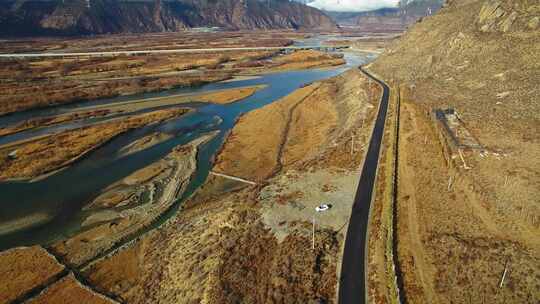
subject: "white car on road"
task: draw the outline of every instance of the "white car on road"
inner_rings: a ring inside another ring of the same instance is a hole
[[[330,204],[322,204],[318,206],[315,209],[316,212],[323,212],[328,210],[332,207],[331,206]]]

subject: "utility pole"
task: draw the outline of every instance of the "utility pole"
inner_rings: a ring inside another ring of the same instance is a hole
[[[315,250],[315,215],[313,215],[313,219],[312,232],[312,250]]]
[[[368,85],[367,89],[368,99],[368,103],[371,99],[371,79],[368,78]]]
[[[315,224],[316,226],[315,219],[316,213],[328,211],[331,206],[330,204],[322,204],[315,208],[315,212],[317,212],[313,214],[312,227],[312,250],[315,250],[315,231],[316,229]]]
[[[354,134],[351,134],[351,158],[353,157],[354,149]]]

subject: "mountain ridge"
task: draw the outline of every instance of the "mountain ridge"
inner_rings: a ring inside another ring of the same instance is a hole
[[[436,13],[444,4],[444,0],[415,0],[411,1],[402,1],[395,7],[387,7],[374,10],[359,12],[326,12],[335,22],[341,25],[350,26],[372,27],[376,25],[381,26],[387,26],[393,29],[398,28],[402,30],[411,24],[423,17]]]
[[[299,3],[282,0],[275,0],[262,2],[257,0],[198,0],[64,0],[7,0],[0,8],[0,36],[57,35],[81,35],[119,33],[133,33],[177,31],[197,27],[218,27],[235,30],[254,29],[322,29],[329,30],[337,28],[336,24],[322,12],[316,9]]]

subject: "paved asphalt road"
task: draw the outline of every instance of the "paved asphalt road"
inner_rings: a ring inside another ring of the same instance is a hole
[[[381,144],[387,114],[389,94],[389,90],[388,86],[365,71],[360,68],[364,73],[378,83],[383,87],[383,93],[378,114],[359,182],[352,210],[347,233],[342,264],[339,291],[339,304],[362,304],[367,303],[366,285],[367,243],[368,238],[367,233],[370,206],[372,199]]]
[[[324,49],[328,48],[343,49],[350,48],[347,46],[304,46],[300,47],[294,46],[290,46],[286,47],[248,47],[226,48],[214,48],[192,49],[179,49],[157,50],[131,50],[117,51],[95,52],[66,52],[64,53],[60,52],[52,53],[54,52],[32,53],[10,53],[0,54],[0,58],[14,58],[37,57],[102,57],[108,56],[131,55],[161,54],[184,53],[224,52],[227,51],[261,51],[284,50],[295,50],[318,49]],[[377,53],[376,51],[364,50],[362,51],[369,52]]]

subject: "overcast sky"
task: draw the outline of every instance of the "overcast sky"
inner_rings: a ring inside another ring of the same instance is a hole
[[[395,7],[400,0],[316,0],[308,5],[321,9],[331,11],[364,11],[377,9],[385,7]]]

